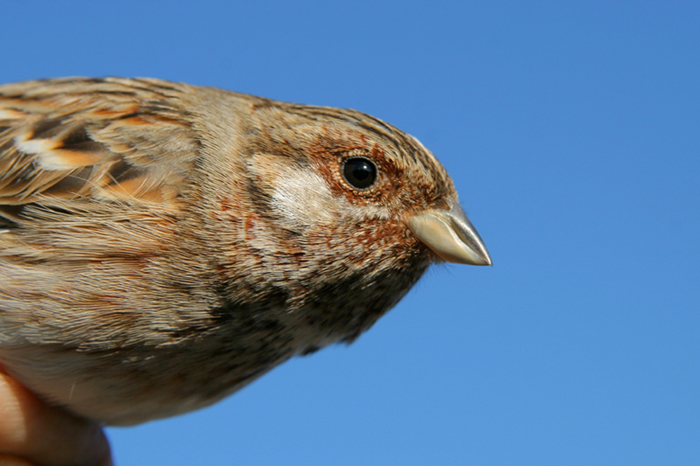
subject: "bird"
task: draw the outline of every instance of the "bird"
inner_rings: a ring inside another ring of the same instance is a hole
[[[493,264],[483,241],[461,208],[453,182],[436,157],[415,138],[376,118],[355,110],[287,103],[235,92],[149,78],[72,78],[38,80],[0,85],[0,368],[45,401],[104,425],[132,425],[189,412],[221,400],[292,357],[310,354],[333,343],[352,343],[405,295],[431,264],[445,262],[478,265]]]

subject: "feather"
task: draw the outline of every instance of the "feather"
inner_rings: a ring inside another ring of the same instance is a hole
[[[122,202],[130,204],[167,202],[177,198],[184,173],[191,169],[198,146],[183,109],[178,106],[178,95],[182,92],[177,85],[153,80],[123,79],[74,79],[40,81],[0,86],[0,206],[21,205],[32,203],[51,204],[53,199],[78,199],[105,202]]]

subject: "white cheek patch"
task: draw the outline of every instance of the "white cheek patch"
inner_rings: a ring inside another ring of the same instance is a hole
[[[297,169],[292,173],[281,175],[275,181],[275,189],[273,193],[273,205],[278,212],[291,223],[298,225],[307,225],[340,221],[344,219],[355,221],[360,221],[370,218],[389,218],[390,214],[386,208],[373,206],[357,206],[350,203],[345,196],[337,196],[332,193],[325,180],[311,169]]]
[[[293,222],[308,223],[308,219],[313,218],[321,222],[327,222],[335,220],[339,216],[338,201],[332,194],[324,180],[317,174],[309,170],[297,169],[292,173],[278,177],[275,181],[275,188],[272,195],[273,205],[279,213]]]

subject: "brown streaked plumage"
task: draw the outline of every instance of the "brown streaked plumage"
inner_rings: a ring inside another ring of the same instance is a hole
[[[337,341],[351,342],[401,299],[431,263],[439,259],[481,265],[491,264],[487,251],[458,204],[452,181],[434,156],[414,138],[377,119],[356,111],[282,103],[242,94],[151,79],[95,79],[73,78],[0,85],[0,365],[41,397],[84,416],[108,424],[127,425],[186,412],[218,401],[294,355],[305,354]]]

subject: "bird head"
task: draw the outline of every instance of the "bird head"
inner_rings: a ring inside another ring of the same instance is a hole
[[[260,99],[250,109],[250,118],[240,130],[246,143],[241,161],[240,177],[233,183],[241,189],[236,198],[245,199],[245,205],[234,208],[237,256],[229,269],[238,273],[230,283],[247,283],[243,293],[255,293],[274,288],[288,309],[303,309],[317,321],[328,321],[330,327],[348,329],[351,340],[395,304],[420,277],[431,263],[444,261],[476,265],[491,265],[491,259],[480,237],[460,207],[454,185],[443,166],[417,139],[380,120],[357,111],[289,104]]]

